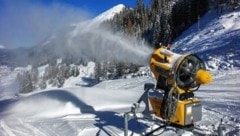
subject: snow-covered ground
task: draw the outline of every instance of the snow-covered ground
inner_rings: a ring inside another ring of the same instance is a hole
[[[225,135],[236,135],[236,136],[240,134],[240,80],[240,70],[231,70],[227,71],[221,71],[213,72],[214,78],[214,82],[206,86],[201,86],[200,91],[196,92],[196,96],[200,98],[202,100],[203,108],[203,116],[202,121],[199,122],[200,127],[207,126],[209,130],[210,125],[215,125],[215,127],[219,125],[221,119],[223,120],[223,124],[226,126]]]
[[[26,136],[30,135],[49,136],[55,136],[59,135],[63,136],[68,135],[78,136],[93,135],[123,135],[124,123],[123,113],[129,111],[132,103],[136,102],[143,92],[143,84],[149,82],[154,82],[152,78],[146,76],[135,78],[114,80],[103,82],[93,87],[84,87],[76,86],[59,89],[53,89],[38,91],[25,95],[10,99],[0,101],[0,134],[3,136]],[[194,94],[202,100],[203,108],[203,116],[202,121],[196,123],[196,125],[202,128],[212,130],[214,124],[216,128],[222,118],[224,124],[226,124],[225,134],[231,135],[235,134],[235,135],[239,134],[240,128],[240,96],[239,85],[240,70],[235,71],[223,71],[217,74],[213,83],[209,85],[200,88],[200,90]],[[129,123],[129,133],[135,135],[140,135],[154,127],[156,127],[156,123],[150,121],[133,119]],[[162,135],[171,135],[176,133],[174,128],[169,127],[168,130],[161,132]],[[184,132],[183,134],[192,134],[190,133]]]
[[[147,78],[139,78],[135,79],[131,79],[107,81],[94,87],[79,87],[79,86],[60,89],[53,89],[34,92],[30,94],[20,96],[15,99],[2,100],[0,103],[0,114],[1,118],[0,125],[0,134],[4,136],[13,135],[42,135],[46,136],[61,135],[109,135],[107,134],[113,135],[122,133],[123,123],[122,113],[129,111],[132,103],[136,101],[143,91],[143,83],[147,81]]]
[[[80,87],[85,83],[79,78],[71,78],[65,82],[64,87],[60,89],[55,88],[43,90],[39,90],[28,94],[17,94],[16,87],[9,84],[9,82],[14,82],[15,73],[11,73],[7,67],[1,67],[0,72],[0,136],[27,136],[31,135],[36,136],[75,136],[98,135],[102,136],[123,135],[124,123],[123,114],[129,111],[132,103],[136,102],[143,92],[143,87],[144,83],[155,82],[152,78],[147,76],[106,81],[91,87]],[[216,13],[210,12],[201,20],[201,31],[195,32],[196,25],[193,26],[174,42],[173,50],[179,53],[195,52],[205,59],[214,77],[214,81],[210,84],[206,86],[201,86],[199,91],[194,94],[201,99],[203,106],[203,114],[202,121],[197,122],[195,126],[211,131],[218,128],[221,118],[224,125],[224,135],[240,135],[240,90],[239,49],[240,29],[239,25],[240,15],[240,10],[227,13],[221,16],[216,16]],[[129,134],[134,135],[140,135],[158,126],[157,123],[142,119],[134,119],[129,122]],[[153,134],[155,135],[179,135],[174,127],[168,127]],[[91,64],[84,70],[87,77],[93,65]],[[193,135],[191,132],[183,131],[181,135]]]
[[[239,48],[240,44],[239,45],[240,33],[240,7],[234,11],[230,12],[227,12],[222,15],[217,14],[217,11],[212,10],[208,12],[205,16],[203,16],[199,22],[200,29],[198,31],[198,23],[192,26],[180,36],[176,40],[173,44],[173,50],[177,52],[182,53],[191,52],[196,53],[202,57],[207,63],[208,67],[211,71],[222,69],[228,70],[238,68],[240,67],[240,52]]]

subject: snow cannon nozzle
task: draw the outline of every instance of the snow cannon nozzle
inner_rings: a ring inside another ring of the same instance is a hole
[[[211,76],[210,72],[207,71],[202,69],[199,69],[196,74],[196,75],[195,79],[197,83],[202,84],[207,84],[211,82],[212,82],[212,74]]]

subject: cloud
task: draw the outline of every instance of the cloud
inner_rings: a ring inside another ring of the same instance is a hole
[[[56,1],[52,1],[52,3],[39,3],[29,0],[1,0],[0,3],[1,7],[0,12],[1,16],[0,17],[0,44],[6,45],[7,47],[32,46],[37,44],[46,38],[53,33],[57,31],[66,25],[73,23],[80,22],[89,18],[90,14],[85,11],[81,10],[81,9],[67,4],[59,3]]]

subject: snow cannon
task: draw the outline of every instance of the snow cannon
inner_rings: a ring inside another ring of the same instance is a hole
[[[204,62],[195,54],[190,54],[192,53],[182,55],[175,53],[164,47],[160,47],[154,51],[150,59],[150,68],[156,80],[157,81],[155,85],[150,83],[145,84],[144,89],[148,91],[148,98],[154,114],[159,117],[165,120],[171,124],[178,125],[182,127],[192,125],[197,121],[200,121],[202,117],[202,106],[200,100],[194,96],[194,91],[197,91],[201,85],[206,84],[212,82],[212,77],[210,73],[206,69]]]

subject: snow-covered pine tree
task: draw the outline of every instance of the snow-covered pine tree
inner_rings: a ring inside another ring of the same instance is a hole
[[[25,72],[19,73],[17,74],[17,78],[19,82],[19,88],[20,86],[19,91],[21,93],[28,93],[33,91],[33,87],[30,73],[27,71],[23,71]]]
[[[166,44],[172,41],[179,35],[187,28],[199,19],[197,18],[200,17],[207,11],[208,7],[208,0],[151,0],[150,7],[145,7],[142,0],[137,0],[136,6],[133,10],[129,8],[125,8],[121,13],[116,15],[113,19],[108,21],[114,29],[116,31],[120,31],[135,37],[138,38],[143,38],[150,43],[151,46],[156,46],[161,42]]]
[[[71,67],[71,72],[72,70],[71,74],[73,77],[77,77],[80,73],[77,65],[75,65]]]
[[[31,69],[30,74],[32,82],[33,89],[36,89],[38,87],[38,83],[39,79],[38,80],[39,76],[38,78],[39,74],[38,68],[35,67]]]

